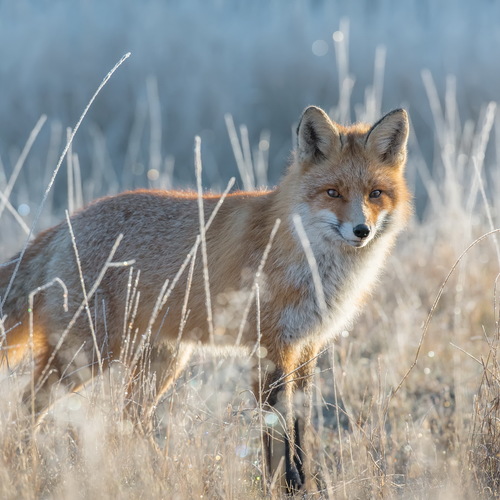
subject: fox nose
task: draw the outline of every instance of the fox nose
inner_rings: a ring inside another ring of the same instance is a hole
[[[370,232],[370,228],[365,224],[359,224],[353,228],[353,232],[356,237],[364,239],[368,236]]]

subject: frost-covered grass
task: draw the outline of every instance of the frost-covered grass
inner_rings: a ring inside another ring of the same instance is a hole
[[[497,281],[500,263],[496,233],[477,242],[453,268],[463,251],[480,236],[499,226],[498,187],[498,126],[496,106],[487,93],[473,97],[480,103],[464,117],[461,111],[467,106],[460,77],[442,86],[442,72],[420,72],[409,56],[400,63],[418,74],[414,90],[394,98],[388,47],[385,72],[380,54],[373,86],[374,53],[369,53],[370,79],[361,98],[348,92],[351,72],[342,67],[340,55],[348,39],[344,27],[345,39],[337,41],[339,81],[345,83],[344,91],[325,102],[303,80],[296,90],[302,97],[289,117],[285,94],[282,103],[266,84],[257,90],[285,113],[258,102],[247,108],[249,98],[234,76],[231,83],[237,109],[227,109],[216,100],[211,103],[222,124],[225,111],[233,111],[236,119],[251,124],[249,143],[254,149],[255,179],[264,177],[268,136],[259,132],[283,120],[288,134],[303,105],[313,101],[331,109],[333,119],[358,116],[372,120],[379,111],[407,101],[412,120],[426,106],[432,119],[412,136],[407,177],[421,195],[420,210],[391,256],[381,282],[352,331],[345,332],[321,358],[315,381],[316,410],[313,467],[320,493],[310,498],[490,498],[499,496],[500,370],[497,357],[500,338]],[[259,418],[249,391],[248,362],[240,359],[221,359],[199,354],[146,426],[135,414],[123,413],[124,387],[110,375],[105,393],[91,386],[55,405],[49,417],[36,427],[19,403],[20,391],[15,376],[0,381],[0,498],[263,498]],[[134,162],[126,164],[123,172],[113,169],[115,130],[103,122],[102,131],[93,136],[90,165],[81,176],[78,141],[70,153],[69,182],[63,176],[48,199],[40,226],[47,226],[63,217],[62,210],[67,204],[74,209],[96,196],[139,184],[169,186],[172,182],[166,129],[161,118],[170,90],[150,79],[147,85],[149,100],[144,115],[133,107],[134,99],[119,103],[119,112],[98,99],[91,112],[120,122],[121,113],[129,113],[150,132],[136,132],[148,144],[143,153],[144,177],[134,175]],[[63,146],[63,132],[52,128],[35,139],[49,152],[43,157],[29,153],[11,195],[17,219],[7,208],[0,214],[0,262],[21,247],[34,214]],[[13,149],[0,150],[4,165],[0,167],[0,192],[5,192],[18,157]],[[191,112],[176,118],[187,151],[191,150],[197,115]],[[214,185],[224,185],[230,175],[237,175],[236,166],[210,174]],[[123,85],[125,64],[104,89],[115,100],[114,85]],[[69,124],[73,125],[94,88],[72,89],[86,95]],[[224,125],[213,133],[213,144],[229,142]],[[171,5],[151,1],[143,5],[159,15]],[[92,134],[96,131],[90,114],[78,134]],[[177,171],[193,172],[191,158],[177,167]],[[95,79],[97,83],[123,52],[119,52]],[[470,13],[471,19],[492,22],[477,10]],[[130,2],[121,15],[141,14]],[[253,121],[260,112],[269,113],[269,123]],[[421,150],[421,144],[431,145],[433,162]],[[36,100],[30,89],[19,89],[23,98]],[[389,2],[380,2],[380,9],[389,17]],[[233,3],[230,16],[246,9]],[[242,171],[250,167],[247,152],[242,165]],[[22,129],[22,137],[28,137],[32,124]],[[35,8],[27,2],[28,20]],[[344,402],[340,411],[333,405],[340,399]],[[262,16],[257,8],[246,15]],[[253,80],[256,67],[246,73]],[[216,151],[208,145],[203,154]],[[297,14],[286,12],[285,21]],[[24,142],[11,139],[21,149]],[[56,2],[61,13],[67,8]]]
[[[233,113],[236,124],[247,124],[252,145],[256,144],[263,129],[271,132],[270,183],[277,181],[292,144],[290,131],[304,107],[313,103],[326,108],[337,102],[340,82],[346,83],[337,63],[339,55],[331,34],[339,31],[343,17],[349,18],[348,70],[355,79],[352,83],[353,103],[363,102],[366,88],[371,85],[377,48],[383,45],[386,51],[382,101],[385,111],[404,105],[408,107],[427,162],[433,160],[432,115],[420,73],[426,67],[434,75],[440,95],[444,95],[447,75],[455,75],[461,123],[476,119],[482,105],[499,97],[500,73],[492,58],[500,52],[499,3],[488,0],[421,0],[417,2],[317,0],[306,2],[299,0],[207,0],[149,0],[138,2],[134,0],[23,0],[0,3],[0,47],[4,47],[0,64],[1,99],[0,104],[0,158],[9,172],[28,132],[43,113],[50,117],[22,176],[39,182],[51,144],[64,142],[66,126],[74,124],[94,88],[105,73],[121,55],[131,50],[132,56],[112,88],[105,89],[90,116],[87,128],[76,138],[75,149],[81,157],[83,177],[89,181],[102,171],[114,192],[130,185],[143,185],[146,172],[151,168],[169,169],[171,164],[158,164],[158,158],[175,157],[174,178],[180,186],[194,182],[192,170],[192,138],[200,133],[204,150],[205,184],[224,188],[223,179],[234,173],[234,160],[226,133],[224,113]],[[355,106],[349,108],[350,120],[360,118]],[[15,192],[14,203],[26,202],[21,193]]]

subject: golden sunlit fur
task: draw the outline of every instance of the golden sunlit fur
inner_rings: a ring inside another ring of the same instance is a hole
[[[200,231],[197,195],[189,192],[137,191],[101,199],[70,217],[78,258],[67,221],[39,235],[19,261],[19,255],[0,269],[0,315],[3,319],[3,366],[15,366],[33,334],[37,412],[48,406],[54,379],[73,390],[91,377],[99,357],[105,366],[115,359],[124,359],[124,338],[137,339],[135,361],[146,343],[150,349],[151,369],[156,375],[158,397],[162,395],[187,361],[192,347],[200,343],[215,346],[239,346],[253,352],[259,339],[272,370],[256,390],[269,405],[278,405],[278,392],[284,389],[287,437],[286,480],[290,488],[299,488],[305,479],[301,451],[295,448],[295,420],[292,404],[294,390],[308,391],[317,353],[343,329],[348,327],[374,284],[399,231],[405,226],[411,211],[410,197],[403,177],[409,123],[405,112],[397,109],[372,126],[362,125],[343,127],[332,122],[322,110],[311,106],[304,112],[298,130],[298,147],[292,164],[277,189],[264,192],[238,192],[227,196],[206,233],[211,311],[208,315],[202,259],[198,248],[190,282],[192,258],[167,297],[163,297],[195,244]],[[255,299],[252,303],[245,325],[241,327],[256,279],[256,274],[277,218],[281,221],[259,280],[260,324],[256,323]],[[87,295],[95,284],[119,235],[124,235],[111,260],[129,265],[108,266],[86,308],[82,287]],[[304,253],[304,243],[292,216],[299,215],[315,259],[316,272]],[[28,296],[51,281],[58,277],[67,286],[67,311],[64,307],[64,289],[56,283],[33,294],[32,330],[29,325]],[[207,222],[220,196],[206,195],[202,201]],[[323,300],[314,285],[313,271],[320,277]],[[50,368],[52,376],[43,381],[40,376]],[[79,277],[80,264],[84,283]]]

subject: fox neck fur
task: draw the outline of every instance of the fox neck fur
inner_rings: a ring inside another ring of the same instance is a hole
[[[281,219],[281,225],[274,239],[266,266],[259,280],[261,291],[261,332],[272,331],[274,339],[286,344],[300,343],[319,340],[326,342],[345,329],[349,327],[380,274],[386,257],[394,244],[398,233],[403,227],[407,214],[404,210],[394,212],[391,217],[391,226],[363,248],[355,248],[339,240],[333,240],[316,232],[314,217],[305,205],[291,200],[293,191],[287,184],[293,182],[294,175],[289,173],[277,190],[244,199],[246,207],[238,200],[237,207],[245,213],[241,221],[241,227],[255,226],[255,237],[248,238],[248,234],[229,239],[228,248],[247,248],[248,254],[243,261],[248,291],[276,220]],[[313,253],[326,304],[326,310],[322,310],[313,282],[312,269],[307,259],[293,219],[294,213],[300,216]],[[255,343],[256,327],[250,317],[245,342],[251,346]],[[231,197],[225,203],[227,212],[234,214]],[[231,259],[227,253],[224,258],[229,268]],[[240,256],[236,256],[237,265],[241,269]],[[231,343],[232,335],[226,338]],[[222,217],[218,222],[223,225]]]

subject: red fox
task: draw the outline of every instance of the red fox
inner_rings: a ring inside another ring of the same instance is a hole
[[[95,373],[97,363],[106,366],[124,353],[124,332],[133,332],[137,339],[135,362],[147,343],[151,370],[156,376],[157,393],[160,398],[188,360],[191,349],[197,344],[236,345],[251,352],[265,352],[271,371],[255,383],[256,396],[269,406],[282,405],[286,422],[285,476],[288,487],[294,491],[304,484],[304,466],[293,396],[297,390],[309,394],[316,358],[321,349],[352,322],[375,283],[387,255],[411,215],[411,202],[404,176],[409,125],[406,112],[400,108],[389,113],[373,125],[359,124],[345,127],[333,122],[322,109],[311,106],[304,111],[297,130],[297,147],[291,163],[280,184],[273,190],[228,194],[202,238],[202,248],[198,248],[201,220],[208,221],[221,196],[205,195],[202,200],[203,218],[199,214],[200,197],[190,192],[140,190],[98,200],[60,224],[39,234],[29,247],[0,268],[0,302],[1,364],[10,369],[33,349],[34,385],[27,392],[27,400],[33,401],[36,413],[49,406],[53,386],[75,390]],[[256,274],[262,261],[258,301],[252,300]],[[136,297],[131,298],[131,279],[138,281]],[[267,462],[271,463],[271,442],[267,440]],[[205,242],[205,259],[199,255]]]

